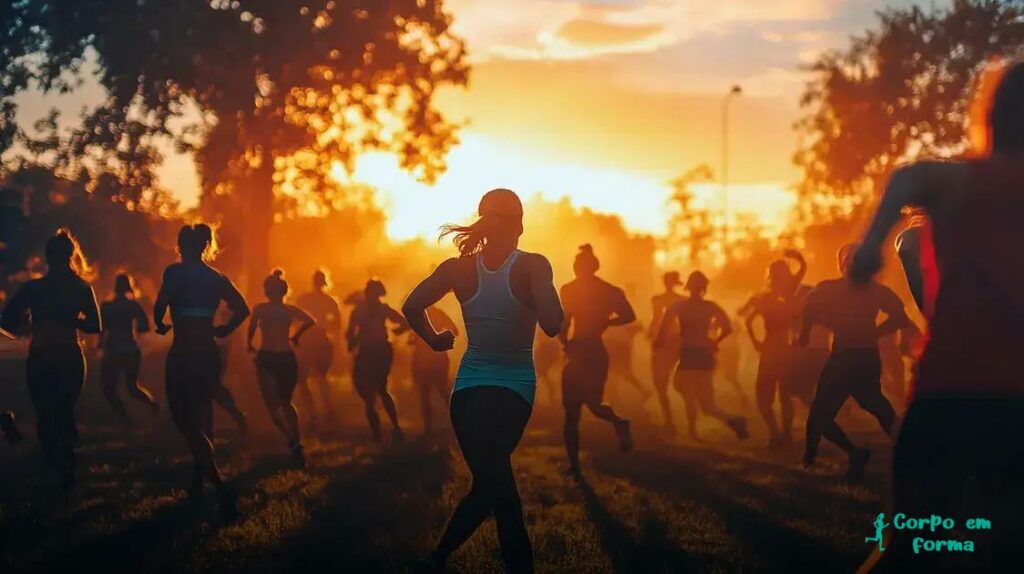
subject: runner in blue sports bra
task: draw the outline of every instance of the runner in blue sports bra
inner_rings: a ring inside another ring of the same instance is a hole
[[[434,553],[416,563],[417,571],[441,572],[449,555],[461,546],[493,511],[495,517],[503,559],[509,572],[532,572],[532,552],[510,459],[520,440],[530,416],[536,389],[536,375],[532,356],[537,325],[552,338],[559,333],[564,315],[553,283],[550,262],[541,255],[519,251],[516,246],[523,231],[521,202],[514,192],[498,188],[485,194],[479,205],[479,219],[470,226],[445,226],[442,236],[454,234],[460,257],[447,260],[413,290],[402,310],[411,328],[436,352],[445,352],[453,348],[455,335],[449,330],[438,333],[427,317],[426,310],[452,291],[460,301],[469,345],[458,370],[450,405],[452,425],[473,479],[472,488],[457,507]]]
[[[205,482],[210,481],[217,491],[220,512],[227,519],[237,514],[233,492],[222,480],[214,460],[213,446],[210,437],[212,430],[212,398],[220,377],[220,351],[215,339],[227,337],[249,316],[249,309],[243,297],[228,278],[207,264],[216,250],[212,229],[204,224],[184,225],[178,235],[178,245],[181,261],[166,267],[153,313],[156,333],[163,335],[172,329],[163,322],[169,306],[174,330],[174,338],[167,357],[165,381],[168,408],[177,427],[184,437],[195,463],[195,469],[189,495],[194,499],[201,496]],[[225,324],[214,326],[214,314],[223,300],[233,313]]]

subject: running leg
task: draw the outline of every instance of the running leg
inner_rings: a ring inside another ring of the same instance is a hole
[[[117,387],[120,376],[120,366],[119,361],[112,356],[106,354],[101,358],[100,371],[100,379],[104,397],[114,412],[117,418],[122,424],[127,425],[131,423],[130,418],[123,403],[117,393]]]
[[[154,416],[158,413],[159,409],[158,405],[151,391],[143,385],[139,383],[139,375],[141,359],[141,353],[133,353],[124,357],[123,361],[124,375],[126,388],[130,397],[140,402],[147,404]]]
[[[774,414],[773,406],[777,392],[778,382],[778,374],[775,365],[775,358],[770,351],[762,352],[759,364],[755,387],[758,410],[769,431],[770,437],[770,443],[773,447],[778,443],[780,432]]]
[[[664,351],[654,350],[652,358],[652,376],[655,389],[662,412],[664,425],[671,434],[674,434],[675,428],[671,410],[670,400],[668,394],[668,386],[671,373],[675,363],[673,354]]]
[[[835,425],[835,417],[848,397],[849,392],[845,385],[846,375],[844,362],[838,361],[833,357],[822,372],[817,391],[811,405],[807,423],[804,463],[810,465],[815,461],[821,437],[827,427]]]
[[[570,466],[569,472],[578,475],[580,472],[579,455],[579,446],[580,442],[579,427],[582,409],[582,404],[574,402],[573,404],[568,404],[564,405],[565,415],[563,434]]]
[[[863,363],[854,369],[859,379],[853,385],[853,397],[862,408],[874,416],[883,430],[891,437],[896,417],[895,412],[891,404],[881,391],[881,366],[877,356],[860,358]]]

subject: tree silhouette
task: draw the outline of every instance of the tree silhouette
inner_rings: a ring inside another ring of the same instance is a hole
[[[444,169],[444,154],[456,142],[455,129],[434,107],[433,96],[439,86],[464,84],[468,73],[463,42],[450,31],[451,17],[444,11],[443,0],[314,0],[300,3],[278,0],[20,0],[3,9],[6,45],[0,45],[1,54],[12,54],[14,62],[0,65],[3,113],[13,105],[9,96],[34,83],[45,90],[74,90],[95,61],[95,74],[108,99],[86,116],[63,150],[65,162],[94,162],[119,176],[126,194],[139,195],[152,183],[152,167],[159,161],[155,144],[161,138],[172,138],[182,151],[195,151],[205,194],[244,195],[242,214],[247,230],[247,267],[256,278],[266,272],[269,233],[275,210],[275,186],[287,179],[277,172],[296,154],[304,154],[302,169],[288,170],[313,201],[341,192],[331,173],[335,165],[351,168],[358,153],[374,149],[395,152],[403,167],[428,182]]]
[[[693,268],[698,268],[706,262],[711,248],[718,236],[720,228],[713,220],[713,213],[706,208],[699,208],[694,205],[695,196],[691,188],[693,184],[710,182],[714,180],[714,174],[711,168],[704,163],[693,168],[678,178],[671,181],[673,191],[669,200],[672,211],[669,220],[665,248],[667,259],[670,263],[684,263]]]
[[[856,207],[871,200],[891,171],[902,162],[920,157],[949,157],[965,150],[968,108],[964,97],[980,64],[990,57],[1009,53],[1024,44],[1024,2],[1017,0],[955,0],[949,9],[926,12],[917,7],[887,9],[879,14],[879,26],[852,40],[847,50],[827,52],[809,67],[814,76],[800,100],[805,116],[795,125],[803,141],[793,160],[803,169],[804,177],[800,190],[804,200],[815,208],[812,217],[847,215]]]

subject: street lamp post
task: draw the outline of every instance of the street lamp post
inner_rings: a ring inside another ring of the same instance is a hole
[[[727,247],[729,236],[729,220],[730,212],[728,186],[729,148],[729,105],[734,98],[742,94],[742,88],[738,85],[733,85],[725,95],[722,102],[722,125],[721,130],[722,134],[721,183],[723,202],[723,249]]]

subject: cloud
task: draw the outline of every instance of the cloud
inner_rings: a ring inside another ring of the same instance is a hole
[[[589,47],[598,47],[612,45],[636,44],[651,39],[664,31],[664,25],[655,23],[649,24],[625,25],[586,19],[575,19],[567,22],[560,27],[557,32],[558,37],[576,46]]]

